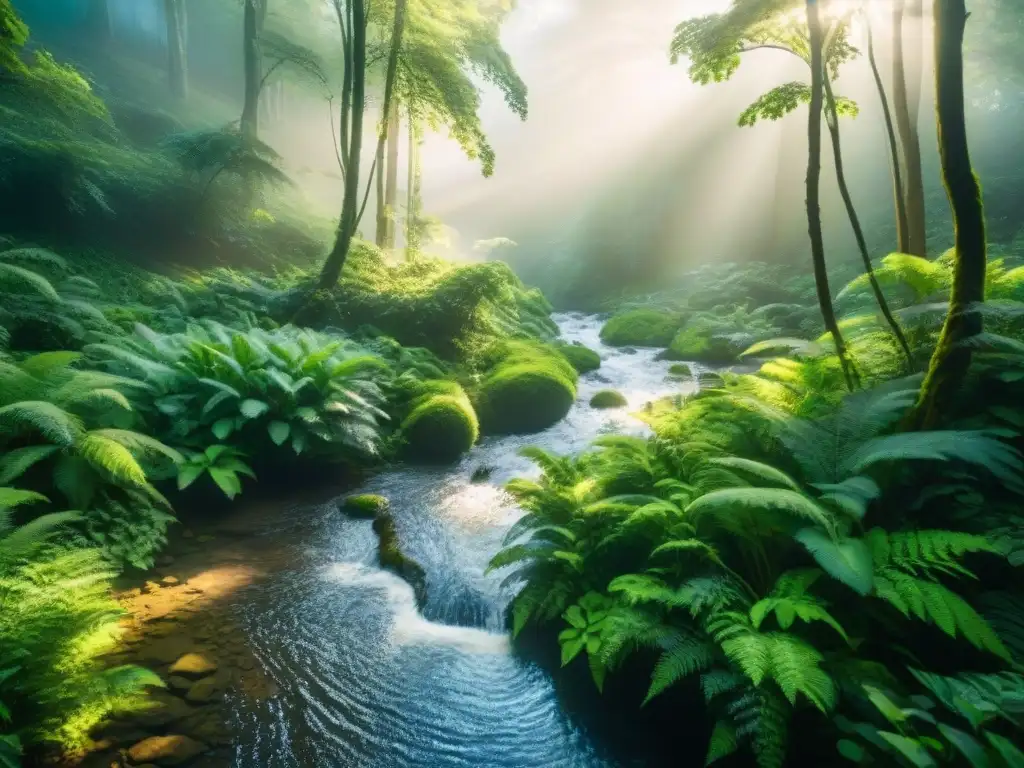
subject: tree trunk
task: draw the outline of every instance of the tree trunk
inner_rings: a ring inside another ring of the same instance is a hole
[[[826,122],[831,138],[836,176],[839,190],[851,224],[865,271],[868,276],[874,297],[885,320],[892,331],[906,358],[909,372],[913,372],[913,357],[907,340],[898,322],[892,314],[874,271],[866,241],[846,180],[842,154],[839,118],[830,80],[827,74],[822,77],[827,114]]]
[[[416,123],[410,111],[408,133],[408,164],[406,218],[406,261],[413,261],[419,246],[418,224],[419,212],[419,153]]]
[[[925,257],[926,253],[926,233],[923,176],[918,125],[921,72],[922,66],[920,44],[913,48],[908,63],[903,38],[903,29],[906,12],[904,0],[895,0],[893,6],[893,105],[902,151],[905,173],[904,197],[907,215],[907,228],[904,242],[899,244],[899,251]],[[912,10],[916,8],[918,23],[920,23],[921,9],[920,0],[912,0]],[[910,72],[909,79],[907,72],[909,62]],[[914,38],[919,38],[919,31]]]
[[[342,133],[349,136],[348,145],[341,147],[346,159],[344,199],[334,244],[321,272],[317,287],[323,289],[334,287],[340,277],[357,226],[359,203],[359,173],[365,103],[366,57],[366,8],[363,0],[350,0],[349,5],[349,53],[351,64],[346,75],[346,81],[350,83],[351,91],[350,103],[342,102]],[[349,113],[351,117],[351,131],[346,131],[345,122]]]
[[[389,249],[395,249],[396,229],[397,180],[399,155],[400,121],[398,98],[393,100],[388,122],[387,154],[384,203],[387,216],[385,239],[385,247]]]
[[[908,225],[906,203],[903,191],[902,171],[898,145],[891,111],[888,99],[876,60],[873,41],[873,35],[869,19],[865,17],[868,51],[868,58],[879,97],[885,124],[889,149],[894,201],[896,215],[897,237],[897,244],[906,244]]]
[[[243,136],[250,139],[258,138],[260,92],[262,87],[262,73],[260,43],[260,21],[266,11],[262,6],[267,0],[244,0],[243,27],[244,98],[240,125]]]
[[[385,204],[385,154],[383,145],[378,145],[376,156],[376,219],[375,242],[378,247],[384,248],[386,244],[387,228],[387,214]]]
[[[187,29],[186,8],[183,0],[164,0],[165,18],[167,42],[167,67],[169,87],[173,96],[180,100],[186,100],[188,93],[187,60]]]
[[[944,184],[953,214],[955,238],[955,263],[949,309],[922,388],[915,415],[916,426],[926,428],[935,427],[943,414],[952,412],[971,361],[971,349],[963,343],[982,331],[982,317],[976,306],[984,300],[986,265],[986,232],[980,184],[973,171],[969,154],[964,103],[963,40],[967,16],[964,0],[934,0],[935,87],[939,153]]]
[[[823,43],[823,32],[819,15],[818,0],[806,0],[806,8],[809,37],[811,81],[810,111],[808,125],[809,148],[806,182],[806,203],[813,268],[818,301],[825,328],[832,337],[848,389],[854,389],[855,375],[836,318],[832,301],[826,266],[820,211],[821,135],[821,121],[823,110],[823,84],[824,78]]]

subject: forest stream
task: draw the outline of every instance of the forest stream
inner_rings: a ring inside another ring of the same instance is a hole
[[[536,476],[536,468],[517,451],[532,444],[559,453],[577,452],[606,432],[646,434],[645,425],[627,414],[680,387],[666,378],[669,363],[655,360],[656,349],[624,350],[605,346],[599,340],[600,320],[592,315],[556,314],[563,337],[599,351],[602,368],[580,378],[577,402],[564,420],[538,435],[487,437],[455,466],[444,468],[403,467],[377,475],[360,490],[388,497],[404,551],[423,565],[428,577],[428,600],[421,615],[409,584],[376,565],[376,538],[369,521],[347,518],[333,501],[312,512],[320,516],[308,540],[296,542],[295,566],[241,593],[238,604],[249,643],[277,687],[275,697],[234,702],[235,765],[239,768],[311,766],[493,768],[576,768],[621,765],[561,709],[552,680],[538,665],[513,657],[503,613],[512,594],[502,587],[503,573],[485,574],[487,563],[520,513],[500,487],[514,476]],[[630,402],[628,408],[600,412],[587,405],[592,395],[604,387],[618,388]],[[487,483],[471,483],[472,472],[481,466],[494,469]]]

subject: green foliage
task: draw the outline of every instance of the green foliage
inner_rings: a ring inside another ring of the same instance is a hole
[[[672,314],[650,309],[635,309],[618,313],[610,318],[601,330],[601,338],[603,342],[612,346],[639,346],[664,347],[668,345],[681,322],[680,318]]]
[[[177,488],[183,491],[206,474],[229,499],[233,499],[243,490],[240,474],[255,479],[255,475],[252,469],[244,460],[246,454],[230,445],[214,444],[207,446],[204,450],[191,453],[178,469]]]
[[[390,366],[349,342],[288,326],[270,331],[254,327],[242,332],[209,320],[182,333],[161,334],[139,324],[134,338],[89,346],[89,354],[102,366],[134,378],[143,388],[138,403],[151,428],[169,444],[199,452],[219,443],[243,452],[258,451],[264,454],[288,450],[293,456],[309,453],[323,458],[363,460],[377,456],[381,421],[389,417],[379,406],[385,401],[380,386],[370,378],[389,375]],[[213,460],[230,462],[210,475],[230,496],[238,490],[236,455],[219,454]],[[186,479],[194,480],[194,463]]]
[[[51,741],[72,749],[86,743],[89,731],[114,710],[129,710],[142,704],[144,687],[163,685],[157,676],[147,670],[131,667],[104,668],[102,656],[115,648],[122,611],[110,595],[110,580],[113,576],[108,560],[97,550],[69,550],[60,544],[68,531],[67,526],[82,517],[77,513],[49,514],[19,528],[11,523],[12,488],[0,488],[0,639],[0,757],[9,765],[18,766],[19,742],[32,747]],[[46,501],[35,493],[35,501]]]
[[[48,352],[29,357],[16,364],[0,361],[0,483],[20,482],[50,494],[55,490],[70,506],[89,513],[83,522],[83,537],[108,555],[114,563],[148,567],[164,541],[167,525],[173,521],[168,503],[152,484],[149,475],[166,471],[182,460],[181,454],[155,439],[132,429],[139,419],[128,398],[142,390],[137,381],[110,374],[76,369],[80,354],[67,352]]]

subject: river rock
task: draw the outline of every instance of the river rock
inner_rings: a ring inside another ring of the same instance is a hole
[[[128,758],[134,764],[152,763],[158,766],[175,766],[182,765],[208,749],[205,744],[187,736],[180,735],[151,736],[133,745],[128,751]]]
[[[170,689],[175,691],[182,692],[186,691],[193,686],[194,681],[182,676],[177,675],[173,675],[168,677],[166,681]]]
[[[168,637],[160,637],[155,641],[142,643],[138,652],[139,657],[142,662],[157,662],[165,664],[170,664],[195,648],[192,639],[179,635]]]
[[[186,700],[193,703],[204,703],[220,697],[227,686],[227,680],[224,676],[210,675],[200,679],[191,685],[185,696]]]
[[[426,574],[421,565],[400,550],[396,528],[392,516],[386,511],[377,514],[371,527],[378,537],[378,557],[381,567],[391,571],[410,584],[414,591],[417,604],[420,609],[426,604],[427,597],[426,586]]]
[[[194,678],[201,678],[216,672],[217,668],[217,664],[202,654],[201,653],[187,653],[179,658],[173,663],[168,674]]]
[[[161,580],[161,584],[168,586],[173,586],[179,584],[179,579],[176,577],[170,575],[165,577]]]
[[[169,693],[157,690],[149,694],[149,705],[144,709],[121,713],[115,715],[118,726],[129,727],[135,727],[150,731],[162,729],[191,714],[194,710],[180,698]]]

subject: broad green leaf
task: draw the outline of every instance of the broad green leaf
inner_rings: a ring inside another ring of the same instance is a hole
[[[561,649],[561,665],[565,666],[573,660],[580,652],[584,648],[585,642],[585,638],[581,635],[562,644]]]
[[[885,731],[879,731],[879,735],[917,768],[934,768],[938,765],[922,744],[918,741],[898,734]]]
[[[201,476],[207,467],[197,464],[188,464],[181,467],[179,470],[177,485],[179,490],[183,490],[190,486],[197,479]]]
[[[289,423],[278,421],[273,421],[268,424],[268,433],[272,441],[279,446],[283,444],[289,437],[291,430]]]
[[[866,754],[863,748],[856,743],[847,739],[841,739],[837,744],[837,749],[842,756],[850,761],[859,763],[863,760]]]
[[[968,760],[973,768],[988,768],[990,762],[983,747],[970,735],[953,727],[940,723],[938,727],[939,732]]]
[[[234,419],[220,419],[212,425],[211,430],[218,440],[225,440],[235,429]]]
[[[212,478],[229,499],[234,499],[242,490],[240,481],[235,473],[231,471],[216,467],[210,467],[208,471]]]
[[[254,419],[258,418],[266,413],[270,410],[270,406],[265,402],[253,399],[248,399],[241,402],[239,408],[242,415],[249,419]]]
[[[824,571],[861,595],[869,595],[874,585],[874,568],[870,550],[862,539],[849,538],[836,541],[818,528],[806,528],[797,532],[794,537],[807,549]]]

